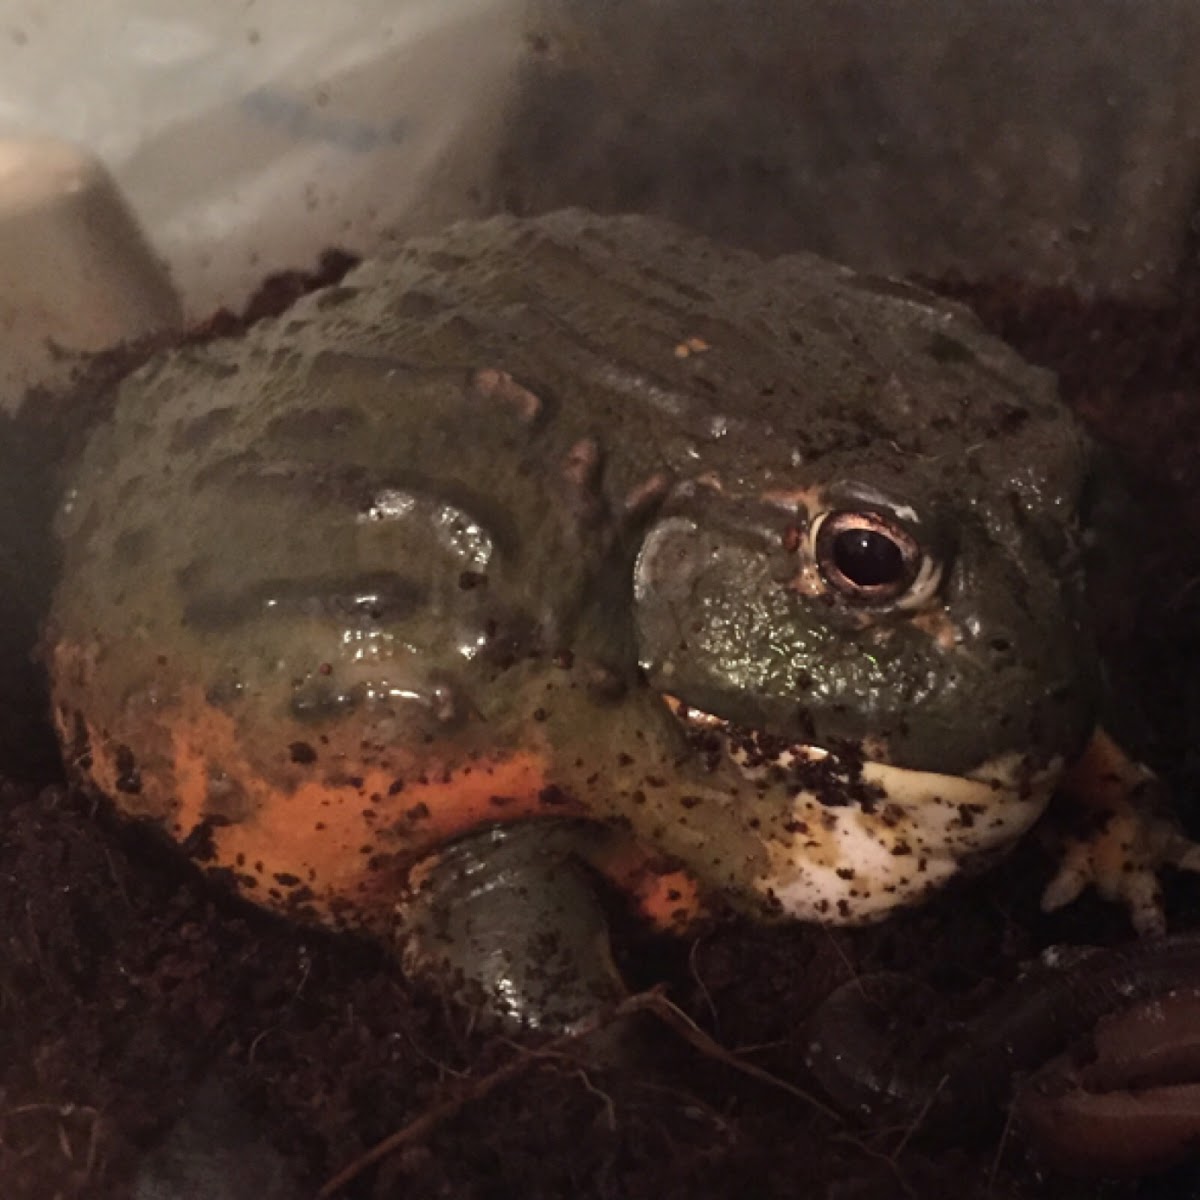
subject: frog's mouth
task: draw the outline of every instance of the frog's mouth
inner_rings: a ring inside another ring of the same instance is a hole
[[[880,918],[895,907],[919,900],[965,866],[980,865],[1010,846],[1041,816],[1062,773],[1062,760],[1038,767],[1016,752],[997,757],[960,776],[900,767],[869,757],[865,747],[847,742],[831,748],[796,742],[740,725],[665,694],[664,701],[709,771],[717,772],[727,760],[756,788],[746,807],[746,821],[762,845],[766,867],[753,882],[756,891],[789,917],[856,924]]]

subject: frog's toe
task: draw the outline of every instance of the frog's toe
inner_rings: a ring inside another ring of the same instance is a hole
[[[1143,937],[1162,937],[1168,932],[1161,888],[1156,873],[1152,871],[1140,871],[1130,875],[1120,897],[1130,914],[1131,922],[1137,934]]]
[[[574,853],[569,834],[545,821],[489,828],[458,841],[419,869],[420,878],[399,915],[406,967],[444,987],[450,986],[485,1019],[503,1028],[571,1032],[628,994],[612,957],[607,920],[595,872]]]
[[[1042,893],[1042,909],[1051,912],[1066,906],[1078,898],[1089,885],[1094,885],[1104,898],[1124,904],[1135,931],[1143,937],[1161,936],[1167,931],[1161,891],[1155,868],[1131,865],[1113,875],[1097,872],[1074,861],[1064,863]]]
[[[1102,729],[1096,731],[1081,758],[1060,783],[1060,791],[1075,803],[1082,827],[1073,832],[1064,845],[1058,872],[1043,893],[1042,908],[1051,912],[1075,899],[1090,885],[1107,899],[1124,904],[1136,931],[1145,937],[1165,934],[1166,923],[1158,875],[1166,867],[1200,872],[1200,846],[1186,837],[1173,817],[1165,786],[1149,769],[1129,757]]]
[[[1167,867],[1200,872],[1200,846],[1185,837],[1171,819],[1131,806],[1107,813],[1107,819],[1089,833],[1072,837],[1065,846],[1058,871],[1042,893],[1042,908],[1051,912],[1075,900],[1090,885],[1106,898],[1124,905],[1139,936],[1160,936],[1167,931],[1159,873]]]
[[[1041,904],[1043,911],[1051,912],[1067,906],[1078,898],[1089,884],[1091,877],[1087,859],[1086,847],[1077,843],[1067,848],[1062,857],[1057,872],[1043,890]]]
[[[1166,915],[1163,909],[1163,889],[1159,887],[1156,867],[1131,864],[1114,875],[1090,874],[1071,868],[1062,869],[1042,892],[1042,907],[1046,913],[1071,904],[1091,883],[1105,899],[1124,905],[1135,932],[1141,937],[1162,937],[1166,931]]]

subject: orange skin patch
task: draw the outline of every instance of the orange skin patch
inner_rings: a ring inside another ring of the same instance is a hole
[[[592,864],[624,894],[629,897],[647,922],[663,932],[682,934],[704,914],[704,905],[700,886],[689,873],[664,862],[661,854],[655,854],[633,838],[623,838],[589,858]]]
[[[546,782],[541,758],[529,752],[475,763],[457,770],[430,772],[410,781],[392,769],[366,768],[341,784],[309,779],[290,789],[263,777],[244,754],[233,719],[223,712],[201,706],[191,720],[172,729],[172,740],[178,834],[184,835],[204,821],[210,769],[215,762],[252,802],[246,819],[213,828],[212,839],[218,864],[235,869],[240,876],[252,871],[267,888],[252,889],[254,898],[270,904],[272,883],[278,875],[297,878],[312,891],[312,905],[324,916],[354,905],[356,919],[368,925],[391,913],[396,899],[387,887],[371,886],[379,872],[372,864],[377,854],[395,853],[409,863],[447,840],[490,821],[545,815],[546,807],[538,798]],[[505,798],[503,809],[496,806],[497,796]]]
[[[85,721],[92,760],[89,771],[93,784],[132,811],[155,820],[179,842],[206,826],[208,834],[200,856],[208,867],[227,868],[248,897],[268,907],[312,916],[327,922],[383,930],[394,922],[397,903],[409,884],[411,870],[447,842],[482,826],[521,820],[586,816],[584,810],[550,785],[545,757],[533,749],[473,758],[452,766],[427,757],[417,761],[410,751],[389,752],[385,764],[360,763],[322,748],[320,758],[346,767],[334,771],[282,761],[272,774],[250,751],[247,732],[232,715],[209,704],[200,689],[193,688],[153,716],[163,754],[139,763],[140,791],[134,796],[120,782],[130,765],[120,761],[119,743]],[[661,855],[609,827],[607,833],[580,847],[580,853],[627,895],[654,926],[680,931],[700,913],[699,887],[687,874],[664,865]],[[213,780],[219,777],[224,793],[237,795],[237,815],[231,818],[214,811]]]

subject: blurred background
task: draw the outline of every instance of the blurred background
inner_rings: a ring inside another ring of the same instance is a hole
[[[241,302],[270,270],[308,265],[330,244],[365,254],[394,236],[498,208],[527,212],[567,204],[654,211],[763,250],[807,247],[876,271],[1065,282],[1082,292],[1153,298],[1167,288],[1192,239],[1200,156],[1200,7],[1185,0],[546,0],[224,0],[113,0],[84,6],[53,0],[8,0],[0,17],[0,136],[47,134],[88,147],[109,167],[169,268],[191,318]]]

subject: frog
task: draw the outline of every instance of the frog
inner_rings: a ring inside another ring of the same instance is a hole
[[[383,938],[412,973],[446,980],[497,1021],[529,1029],[570,1030],[628,993],[610,942],[612,896],[659,931],[684,934],[717,905],[760,921],[877,922],[996,860],[1033,828],[1057,791],[1094,807],[1044,898],[1057,908],[1091,885],[1127,904],[1143,932],[1160,929],[1159,867],[1196,867],[1196,848],[1143,802],[1152,778],[1103,731],[1103,682],[1087,607],[1089,440],[1047,372],[1026,362],[963,307],[904,282],[871,276],[802,252],[767,260],[651,217],[566,212],[468,221],[407,242],[240,337],[166,351],[123,381],[110,420],[92,436],[56,516],[63,566],[43,638],[55,723],[71,770],[129,817],[156,827],[252,901],[293,918]]]

